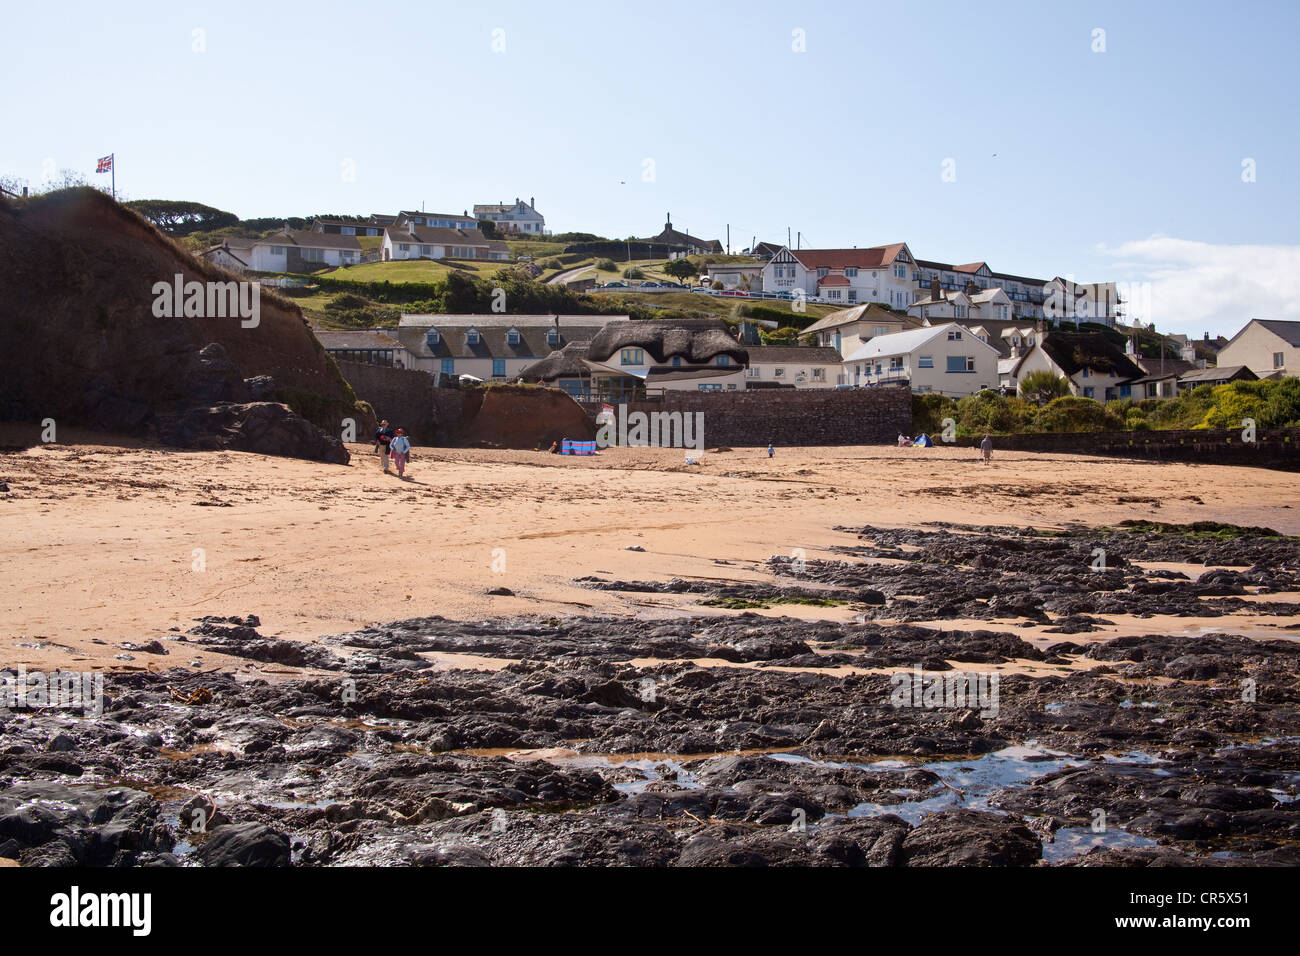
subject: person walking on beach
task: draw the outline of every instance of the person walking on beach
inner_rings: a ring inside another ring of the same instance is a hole
[[[986,433],[980,445],[981,455],[983,463],[987,464],[991,460],[992,444],[991,436]]]
[[[389,443],[389,449],[398,477],[403,478],[411,447],[410,442],[402,428],[398,428],[395,435]]]
[[[375,436],[375,444],[380,457],[383,472],[387,473],[389,469],[390,444],[395,434],[387,420],[383,420]]]
[[[767,449],[767,453],[769,458],[773,458],[775,453],[774,445],[770,440]]]

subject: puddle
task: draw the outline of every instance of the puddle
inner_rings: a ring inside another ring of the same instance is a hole
[[[1117,828],[1109,828],[1103,833],[1096,833],[1087,828],[1062,828],[1055,833],[1053,842],[1043,841],[1043,861],[1050,863],[1059,862],[1090,851],[1096,847],[1119,849],[1138,847],[1152,847],[1160,845],[1156,840],[1133,834]]]

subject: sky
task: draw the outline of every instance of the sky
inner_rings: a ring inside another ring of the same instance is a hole
[[[1134,310],[1166,332],[1232,334],[1250,318],[1300,319],[1300,58],[1293,53],[1300,15],[1298,2],[924,2],[676,2],[475,2],[149,3],[64,1],[52,9],[28,3],[8,10],[6,52],[0,63],[6,106],[0,173],[36,184],[67,167],[97,183],[95,158],[113,152],[120,196],[199,201],[246,217],[468,209],[475,204],[534,198],[550,229],[617,237],[655,235],[671,212],[673,227],[744,250],[755,239],[820,248],[906,243],[917,257],[954,263],[987,261],[994,270],[1034,277],[1132,283]]]

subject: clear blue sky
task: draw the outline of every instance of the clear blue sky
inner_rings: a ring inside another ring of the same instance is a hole
[[[618,236],[655,234],[671,210],[674,225],[706,238],[731,236],[733,249],[802,231],[805,246],[863,246],[905,240],[921,258],[988,262],[996,269],[1034,276],[1156,281],[1154,320],[1168,330],[1230,332],[1251,316],[1300,319],[1296,237],[1300,208],[1300,71],[1294,49],[1300,30],[1300,4],[1279,2],[987,3],[734,2],[578,3],[562,2],[302,3],[94,3],[71,0],[53,7],[25,4],[6,12],[7,51],[0,65],[7,95],[0,172],[38,183],[47,167],[76,169],[92,180],[96,156],[116,153],[118,189],[129,198],[195,199],[248,217],[426,209],[458,212],[476,203],[534,196],[551,229]],[[1256,182],[1241,182],[1245,158],[1256,162]],[[942,181],[946,159],[954,160],[955,182]],[[1097,28],[1105,30],[1105,52],[1093,52]],[[355,164],[355,181],[342,177],[345,160]]]

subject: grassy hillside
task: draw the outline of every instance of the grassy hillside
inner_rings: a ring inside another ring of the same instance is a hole
[[[431,260],[404,260],[398,261],[367,263],[331,271],[327,275],[332,279],[366,282],[391,282],[395,283],[428,282],[442,280],[457,271],[480,278],[488,279],[500,269],[509,267],[509,263],[497,261],[458,261],[452,264]]]

